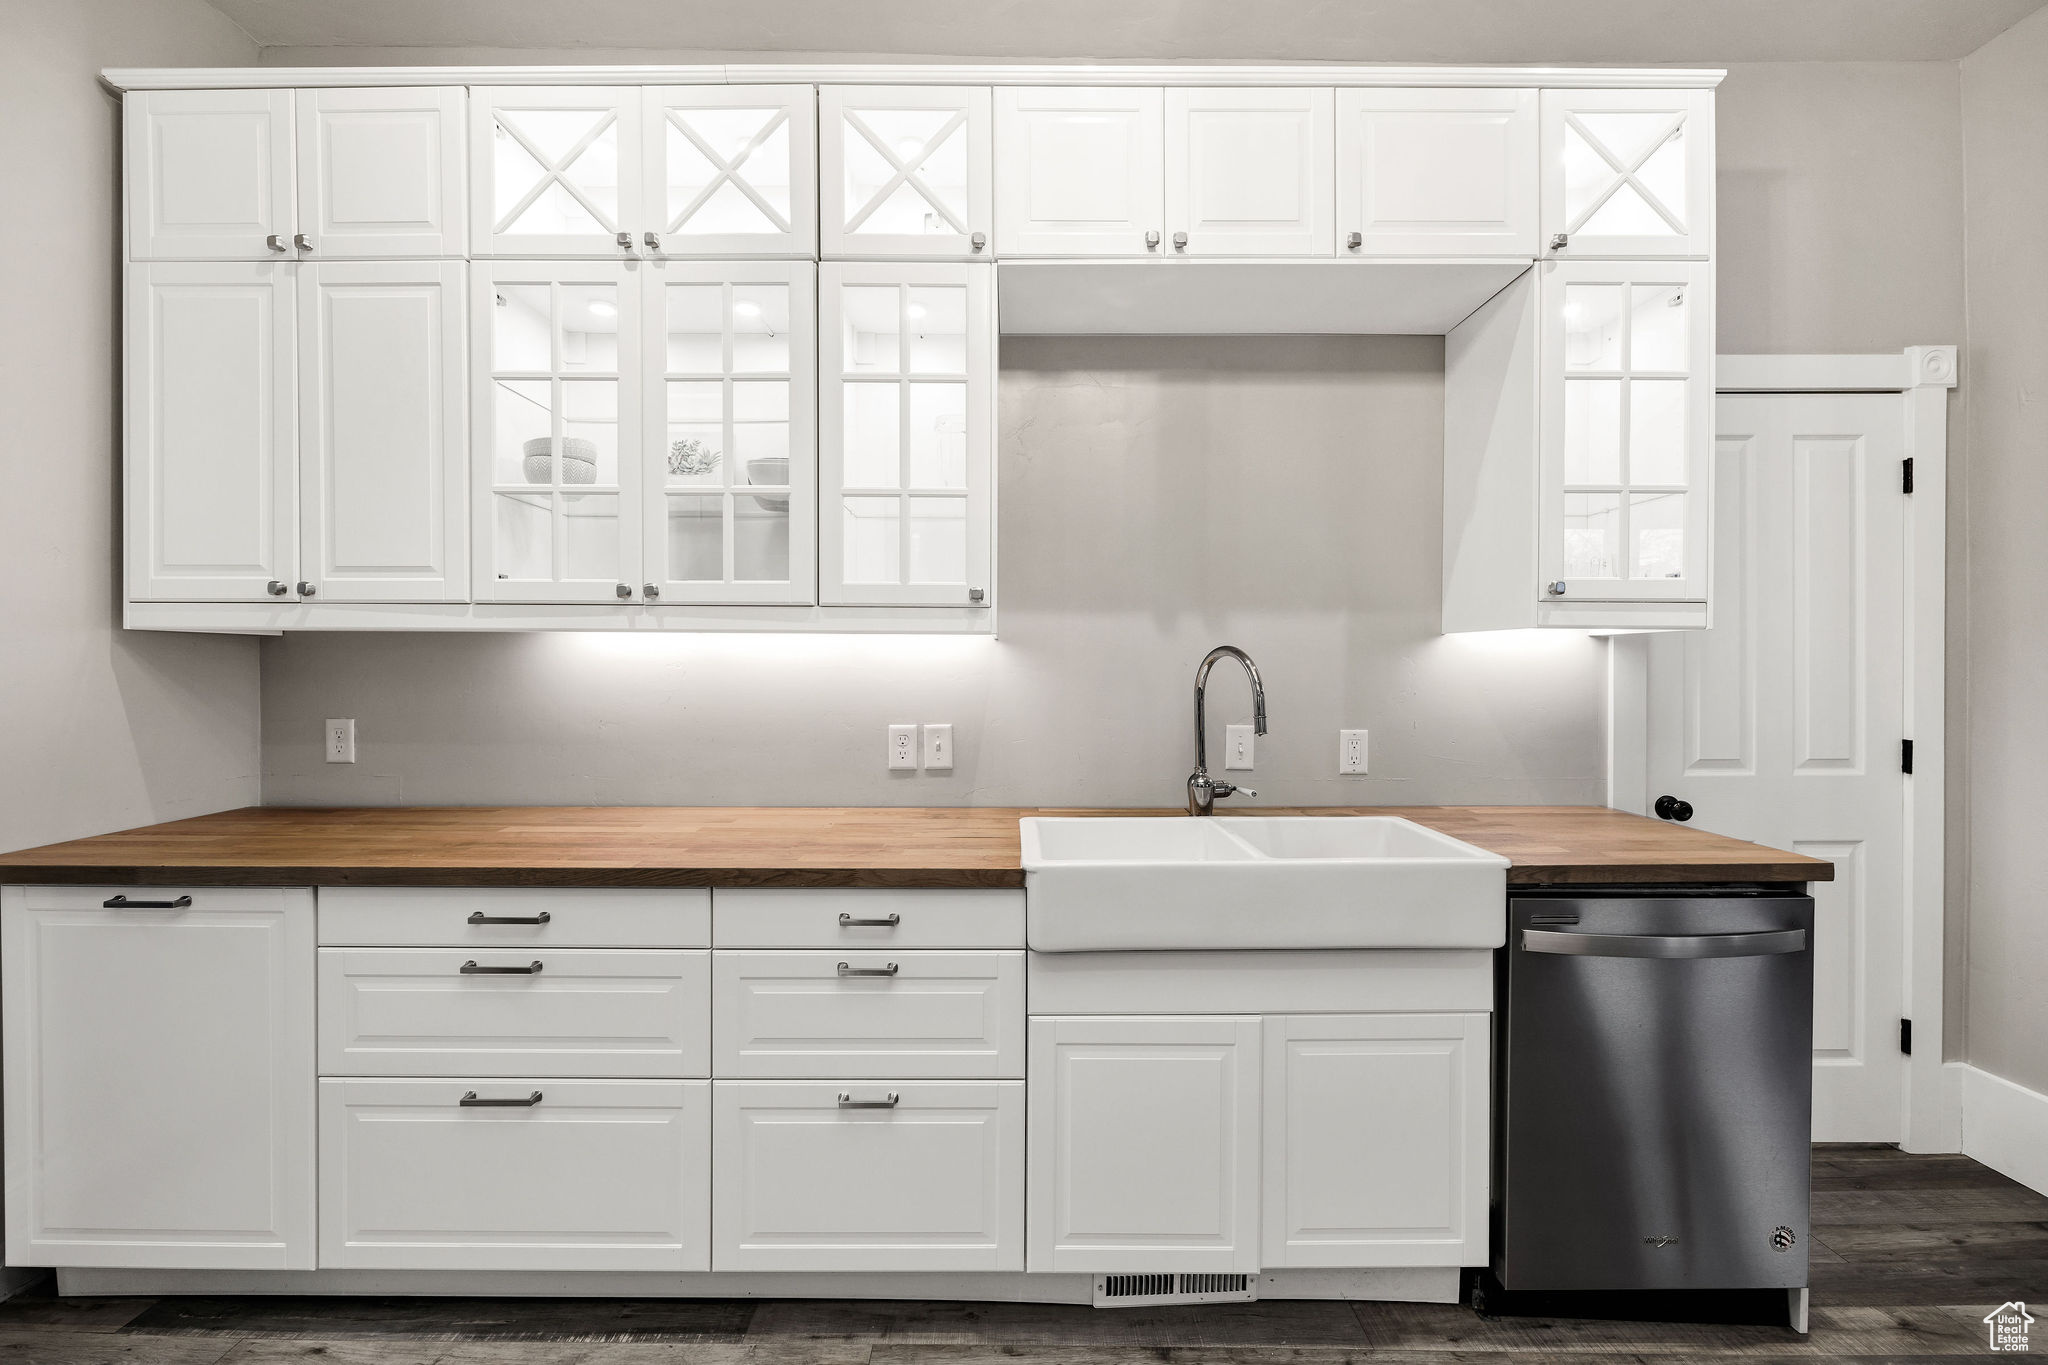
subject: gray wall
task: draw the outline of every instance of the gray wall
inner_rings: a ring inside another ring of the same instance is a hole
[[[2024,21],[1962,62],[1962,103],[1966,177],[1969,333],[1961,372],[1966,389],[1970,456],[1966,495],[1968,800],[1970,808],[1967,1057],[1974,1064],[2040,1092],[2048,1092],[2048,916],[2039,861],[2042,829],[2048,818],[2048,719],[2043,718],[2042,683],[2048,672],[2048,414],[2048,180],[2048,10]]]
[[[119,421],[117,321],[119,235],[118,102],[95,79],[103,65],[249,64],[257,48],[215,11],[195,0],[0,0],[0,257],[8,271],[0,313],[0,412],[6,413],[5,492],[0,497],[0,829],[0,848],[10,849],[255,802],[259,796],[257,649],[252,641],[124,633],[118,629]]]
[[[466,636],[287,637],[264,645],[265,798],[270,802],[571,802],[827,804],[1175,804],[1191,761],[1189,688],[1195,663],[1212,643],[1235,641],[1258,659],[1268,686],[1273,731],[1259,746],[1255,784],[1267,800],[1319,803],[1600,802],[1602,645],[1561,637],[1445,638],[1438,635],[1443,346],[1438,338],[1006,340],[1000,399],[1001,639]],[[958,764],[950,775],[887,772],[882,761],[887,723],[953,722]],[[359,719],[359,762],[351,768],[319,760],[318,722],[329,715]],[[1334,770],[1339,727],[1371,730],[1371,776],[1339,779]],[[1242,679],[1218,673],[1212,727],[1249,715]]]

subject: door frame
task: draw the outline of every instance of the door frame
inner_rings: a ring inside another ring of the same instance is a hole
[[[1961,1087],[1956,1068],[1944,1068],[1946,547],[1948,391],[1957,385],[1957,347],[1911,346],[1898,353],[1831,355],[1718,355],[1715,394],[1902,394],[1905,451],[1914,464],[1914,491],[1906,506],[1904,585],[1904,721],[1914,745],[1913,770],[1905,779],[1905,1005],[1913,1022],[1914,1046],[1907,1065],[1902,1149],[1914,1152],[1961,1151]],[[1607,805],[1637,814],[1648,814],[1648,640],[1641,634],[1616,634],[1609,639]]]

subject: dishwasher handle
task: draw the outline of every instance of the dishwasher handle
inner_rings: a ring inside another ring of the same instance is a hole
[[[1522,949],[1529,952],[1577,956],[1681,960],[1779,955],[1803,951],[1807,945],[1807,930],[1797,928],[1771,931],[1679,936],[1603,934],[1534,929],[1522,930]]]

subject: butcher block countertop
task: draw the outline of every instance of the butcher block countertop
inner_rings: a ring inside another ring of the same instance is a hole
[[[1174,811],[1042,810],[1028,808],[544,807],[287,808],[251,807],[0,855],[0,883],[177,885],[412,886],[1022,887],[1018,819],[1023,816],[1179,815]],[[1832,863],[1600,807],[1462,807],[1242,808],[1229,814],[1392,815],[1406,818],[1511,859],[1509,886],[1829,881]]]

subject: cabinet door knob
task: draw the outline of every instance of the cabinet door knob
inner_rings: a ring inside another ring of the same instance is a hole
[[[650,251],[659,251],[662,245],[660,234],[653,231],[648,231],[643,234],[643,243]]]
[[[1348,249],[1357,250],[1362,247],[1362,232],[1354,231],[1348,234],[1346,244]]]
[[[268,248],[276,253],[285,253],[287,248],[280,234],[268,234],[265,240]]]
[[[1565,581],[1559,580],[1546,584],[1546,592],[1553,596],[1562,596],[1566,594],[1567,586]]]
[[[301,580],[296,585],[296,592],[303,597],[310,598],[317,595],[317,586],[308,581]]]
[[[618,583],[615,588],[615,592],[618,599],[623,600],[629,600],[632,596],[633,591],[630,585],[625,583]]]
[[[658,599],[660,592],[658,584],[651,581],[643,585],[643,594],[646,599],[651,600]]]
[[[1569,240],[1567,233],[1556,233],[1549,239],[1549,249],[1553,251],[1565,250],[1568,246]]]
[[[986,233],[977,230],[970,235],[970,247],[972,252],[979,253],[985,249],[987,242]]]
[[[308,234],[301,232],[294,234],[293,243],[296,248],[301,251],[313,251],[313,242]]]
[[[619,231],[616,235],[615,240],[618,246],[623,250],[630,252],[634,245],[631,233],[626,231]]]
[[[985,588],[969,588],[967,593],[970,604],[982,604],[985,600]]]
[[[1155,230],[1145,233],[1145,244],[1148,250],[1158,249],[1161,239],[1161,234]]]
[[[289,591],[289,587],[283,582],[278,580],[270,580],[266,586],[267,593],[275,597],[285,596]]]
[[[1694,812],[1693,806],[1688,802],[1670,795],[1662,795],[1655,801],[1653,809],[1658,818],[1670,821],[1685,822],[1690,820]]]
[[[1173,236],[1173,245],[1177,251],[1184,251],[1188,244],[1188,234],[1184,231],[1176,231]]]

